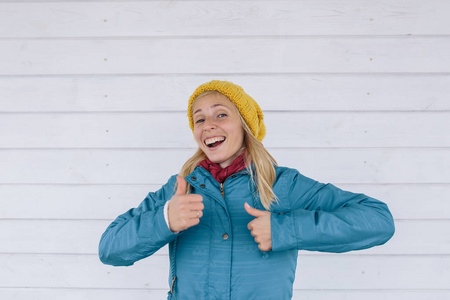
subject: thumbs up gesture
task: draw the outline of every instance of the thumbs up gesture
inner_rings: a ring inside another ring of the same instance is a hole
[[[268,251],[272,249],[271,238],[271,225],[270,221],[271,213],[272,212],[259,210],[251,207],[248,203],[244,203],[244,207],[247,213],[255,217],[255,219],[248,223],[248,229],[250,230],[251,234],[254,238],[255,242],[258,243],[258,248],[262,251]]]
[[[177,190],[175,194],[171,199],[168,206],[168,212],[169,226],[170,230],[174,232],[178,232],[199,224],[200,220],[199,219],[203,216],[203,212],[204,207],[203,202],[202,204],[203,199],[201,195],[193,194],[186,194],[186,190],[187,184],[186,180],[182,176],[177,176]]]

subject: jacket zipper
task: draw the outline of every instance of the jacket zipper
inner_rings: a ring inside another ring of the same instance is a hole
[[[223,185],[225,184],[221,183],[220,184],[220,191],[222,195],[223,199],[224,197],[224,192]]]

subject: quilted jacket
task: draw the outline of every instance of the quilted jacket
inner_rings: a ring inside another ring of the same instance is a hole
[[[304,176],[296,170],[284,167],[276,167],[276,179],[273,188],[278,200],[271,208],[272,251],[261,252],[246,226],[254,218],[244,210],[245,201],[259,210],[265,210],[260,202],[247,170],[241,171],[227,178],[223,185],[214,180],[211,174],[201,167],[197,167],[186,179],[192,186],[192,193],[199,194],[203,197],[204,211],[199,224],[177,234],[170,231],[164,219],[163,208],[166,201],[170,200],[175,191],[176,175],[172,176],[162,188],[155,192],[150,192],[140,205],[117,217],[108,227],[100,239],[99,256],[103,263],[116,266],[130,266],[135,262],[151,255],[169,242],[170,267],[168,299],[291,299],[299,250],[306,250],[338,253],[369,248],[387,242],[394,233],[394,221],[386,204],[363,194],[345,191],[331,184],[324,184]]]

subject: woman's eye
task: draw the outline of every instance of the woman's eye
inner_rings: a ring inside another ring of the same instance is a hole
[[[218,117],[221,118],[228,116],[224,113],[221,114],[219,114]]]
[[[204,119],[198,119],[198,121],[197,119],[195,123],[200,123],[204,121]]]

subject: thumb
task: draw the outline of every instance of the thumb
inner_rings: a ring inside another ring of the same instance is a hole
[[[187,184],[186,180],[182,177],[181,176],[177,176],[177,190],[175,194],[178,195],[182,195],[186,194],[186,190]]]
[[[246,204],[245,202],[244,207],[248,214],[249,214],[255,217],[260,217],[266,214],[267,212],[268,211],[264,211],[256,209],[252,207],[247,203]]]

